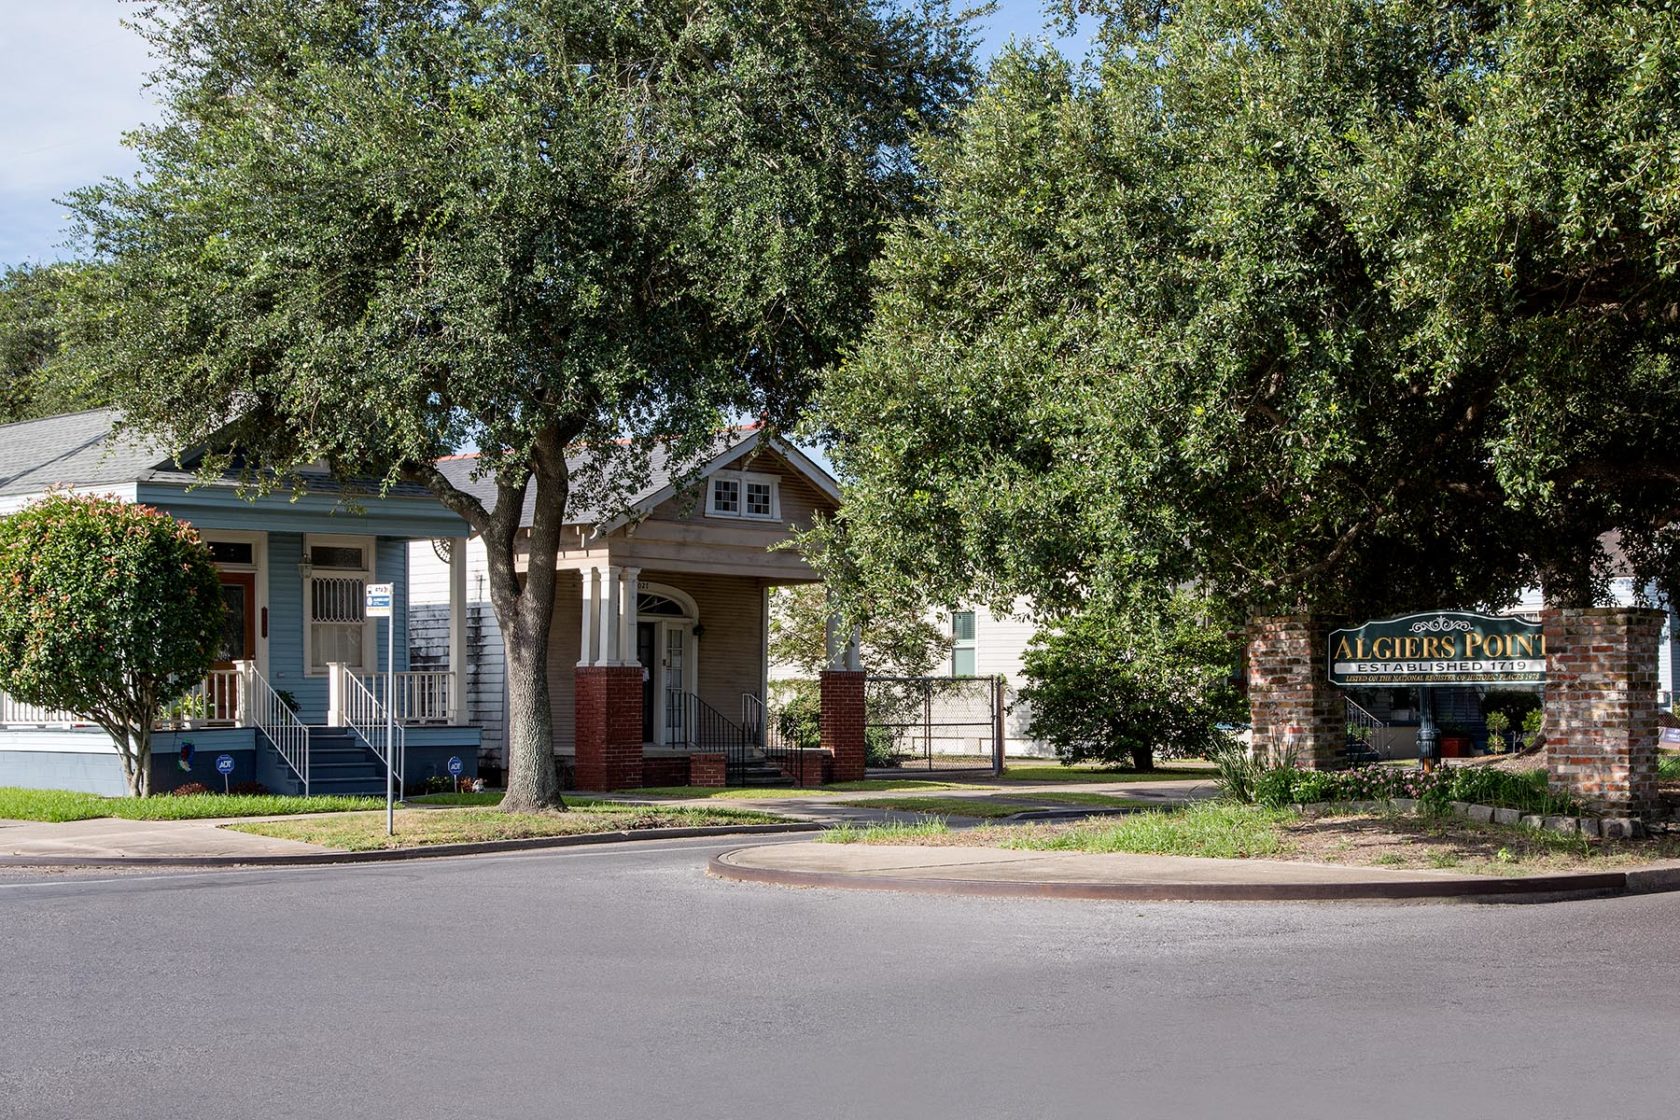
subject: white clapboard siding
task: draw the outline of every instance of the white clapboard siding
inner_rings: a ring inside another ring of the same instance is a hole
[[[501,758],[505,740],[503,639],[489,602],[486,558],[482,543],[475,538],[464,543],[467,548],[466,668],[467,724],[481,728],[482,757]],[[449,669],[449,565],[437,556],[430,540],[410,543],[410,655],[412,668],[418,671]]]

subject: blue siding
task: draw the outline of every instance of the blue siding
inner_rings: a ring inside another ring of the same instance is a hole
[[[158,483],[141,483],[137,489],[137,500],[160,508],[199,527],[260,531],[282,526],[291,531],[354,535],[381,535],[412,538],[465,537],[469,531],[465,522],[437,502],[418,498],[386,499],[364,496],[359,513],[343,506],[335,495],[307,493],[293,500],[288,492],[251,500],[240,498],[232,488],[213,486],[188,491],[183,487]]]
[[[407,633],[408,589],[408,542],[406,538],[381,537],[376,542],[375,581],[393,583],[394,616],[391,622],[397,632],[396,671],[405,672],[409,667],[409,645]],[[381,673],[385,669],[390,627],[380,621],[377,625],[377,667]]]

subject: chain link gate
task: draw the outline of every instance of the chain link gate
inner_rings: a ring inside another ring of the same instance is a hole
[[[871,766],[890,765],[896,768],[924,771],[974,770],[1002,775],[1004,763],[1004,680],[1000,677],[904,677],[871,675],[866,678],[866,741]]]

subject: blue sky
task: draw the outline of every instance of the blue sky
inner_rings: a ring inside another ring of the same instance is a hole
[[[134,171],[135,159],[120,143],[121,132],[149,119],[154,107],[141,85],[148,66],[144,43],[119,23],[130,7],[119,0],[3,0],[4,19],[0,21],[0,99],[0,265],[62,258],[66,234],[63,211],[53,200],[76,187],[108,175],[125,175]],[[1001,0],[996,13],[985,21],[983,54],[988,57],[1012,37],[1038,35],[1043,27],[1041,0]]]

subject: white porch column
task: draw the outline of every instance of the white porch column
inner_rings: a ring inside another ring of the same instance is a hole
[[[638,665],[636,637],[637,609],[639,598],[639,567],[624,567],[622,571],[622,590],[618,640],[620,661],[623,665]]]
[[[851,629],[845,652],[845,668],[850,671],[863,671],[863,666],[861,660],[861,626],[854,625]]]
[[[326,726],[341,727],[346,726],[344,711],[345,706],[344,685],[345,665],[337,662],[329,662],[327,666],[328,698]]]
[[[828,669],[839,670],[845,668],[845,651],[840,638],[841,623],[838,614],[830,614],[825,623],[825,647]]]
[[[599,567],[592,567],[585,573],[581,573],[582,591],[581,614],[581,637],[579,667],[588,667],[596,664],[595,643],[596,625],[600,612],[600,589],[601,575]]]
[[[609,633],[615,625],[611,612],[612,603],[610,591],[616,575],[611,567],[594,568],[593,576],[600,581],[599,590],[595,592],[595,629],[593,655],[593,665],[608,665]]]
[[[451,538],[449,549],[449,654],[448,723],[453,726],[465,725],[467,714],[466,614],[467,560],[468,538]]]
[[[253,705],[255,696],[255,662],[250,660],[236,660],[231,663],[236,675],[236,707],[233,714],[235,724],[240,727],[248,727],[257,726]],[[209,714],[213,716],[217,702],[225,698],[210,695]]]
[[[622,570],[619,566],[613,565],[608,567],[608,602],[606,611],[603,616],[604,664],[614,666],[621,665],[622,596]]]

